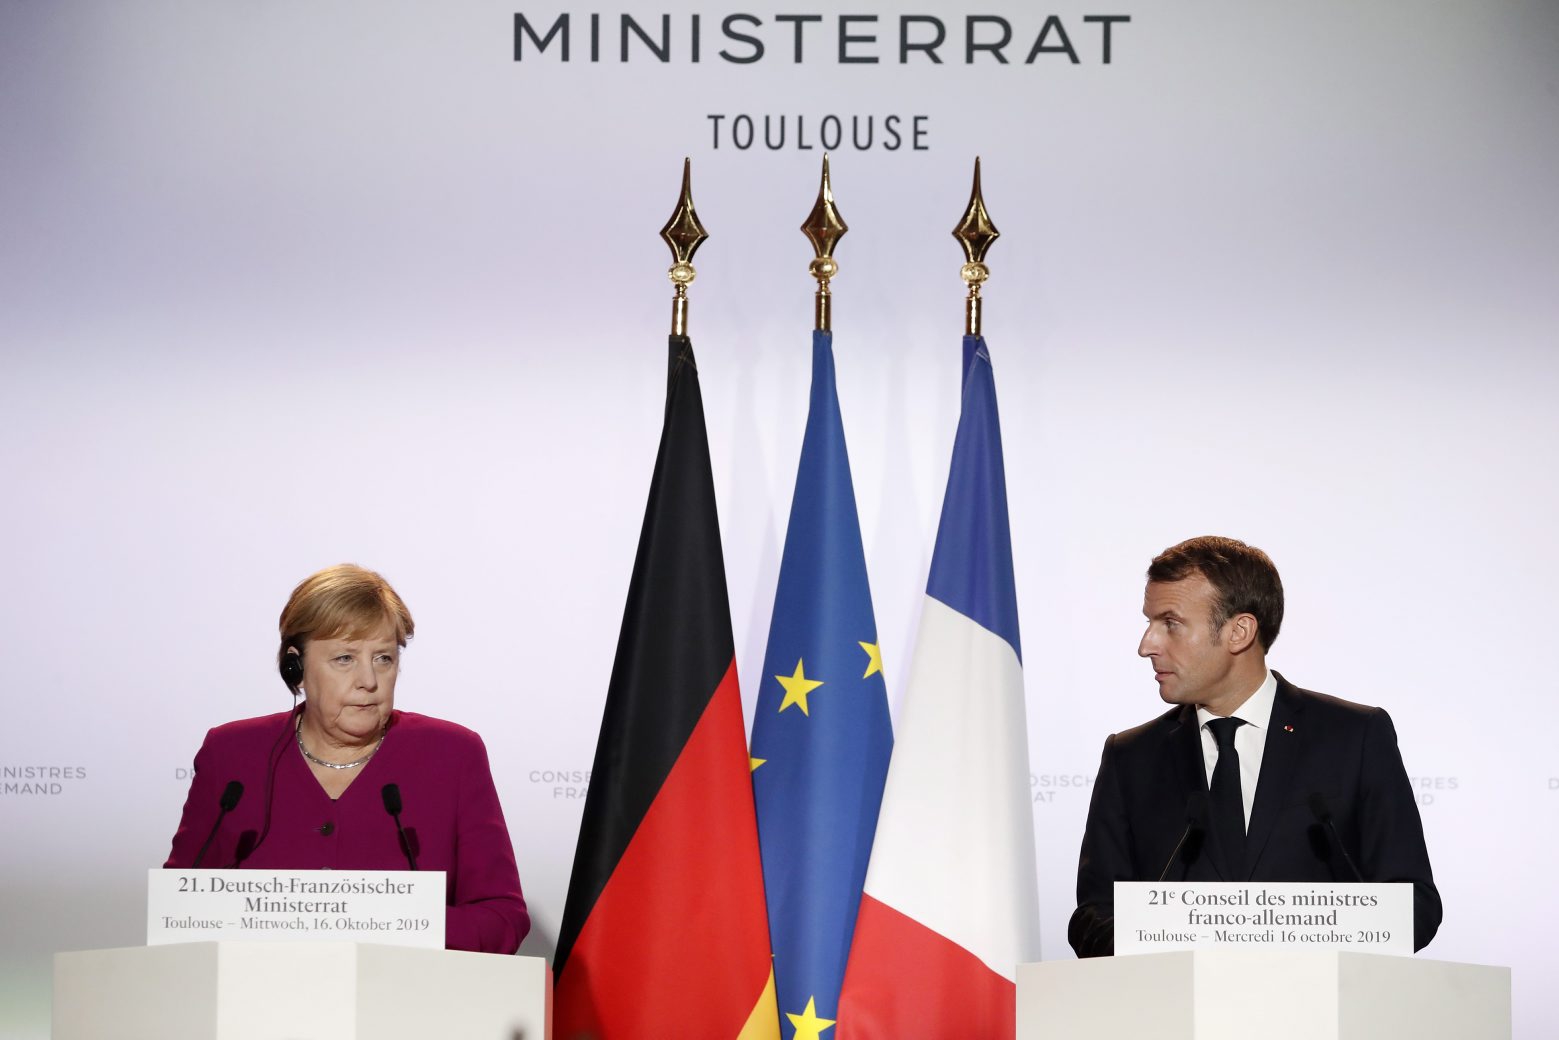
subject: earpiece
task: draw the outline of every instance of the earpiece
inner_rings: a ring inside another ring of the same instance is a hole
[[[288,644],[283,649],[278,660],[280,676],[291,691],[296,697],[304,677],[303,661],[300,650],[296,645]]]

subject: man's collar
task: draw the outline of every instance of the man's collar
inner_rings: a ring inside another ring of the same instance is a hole
[[[1259,730],[1265,730],[1269,724],[1277,687],[1277,681],[1272,670],[1267,669],[1262,684],[1232,713],[1232,717],[1239,718],[1247,725]],[[1211,720],[1219,717],[1200,705],[1196,709],[1198,725],[1203,727]]]

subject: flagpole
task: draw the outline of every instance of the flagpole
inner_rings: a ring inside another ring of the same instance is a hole
[[[1015,1040],[1018,965],[1039,959],[1040,935],[1026,712],[1011,529],[994,373],[980,329],[980,288],[990,274],[983,258],[998,234],[982,202],[978,159],[969,205],[954,234],[966,254],[962,274],[969,288],[960,390],[960,413],[914,649],[879,810],[832,1037],[843,1040],[944,1036]]]
[[[981,186],[980,158],[975,160],[972,192],[964,216],[951,233],[962,247],[966,260],[959,273],[968,287],[966,302],[966,335],[979,336],[982,331],[981,286],[991,273],[984,261],[985,255],[1000,233],[992,222],[984,204]]]
[[[779,1018],[763,884],[763,870],[702,393],[687,325],[686,286],[693,281],[692,255],[707,235],[695,214],[690,189],[690,163],[685,160],[678,204],[661,235],[673,252],[673,329],[667,341],[666,409],[611,671],[554,957],[554,1034],[561,1040],[618,1040],[668,1036],[779,1040]]]
[[[709,236],[697,216],[693,203],[690,184],[690,159],[685,158],[680,194],[677,205],[672,215],[660,232],[660,236],[672,251],[674,262],[667,274],[674,286],[671,335],[686,336],[688,327],[688,301],[687,288],[695,279],[696,273],[691,261],[698,248]]]
[[[818,286],[815,296],[815,331],[831,332],[831,299],[830,280],[838,274],[839,266],[832,254],[840,238],[849,230],[835,206],[830,184],[829,159],[826,152],[822,160],[821,184],[816,202],[800,229],[813,245],[816,258],[809,264],[809,273],[817,280]]]

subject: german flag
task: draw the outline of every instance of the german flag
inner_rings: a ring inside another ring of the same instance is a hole
[[[644,1040],[657,1037],[778,1040],[778,1024],[753,797],[707,437],[696,364],[689,338],[672,335],[664,425],[614,663],[556,952],[555,1029],[561,1040]]]

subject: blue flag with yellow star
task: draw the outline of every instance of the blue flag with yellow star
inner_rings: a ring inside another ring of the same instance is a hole
[[[831,332],[814,333],[810,407],[787,531],[752,736],[753,777],[782,1035],[786,1040],[818,1038],[834,1021],[873,839],[892,743],[891,725],[850,468],[836,389]]]

